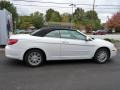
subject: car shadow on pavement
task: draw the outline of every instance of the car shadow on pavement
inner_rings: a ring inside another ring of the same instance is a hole
[[[69,65],[73,64],[71,65],[76,64],[91,64],[95,63],[91,60],[49,60],[51,61],[46,61],[46,65],[65,65],[63,64],[68,65],[69,63]]]
[[[60,65],[58,66],[62,65],[60,66],[67,65],[73,65],[71,66],[76,65],[98,65],[98,63],[97,63],[93,60],[89,59],[91,60],[57,60],[53,61],[55,60],[48,61],[44,64],[48,66],[55,65]],[[111,60],[107,62],[104,64],[109,64],[113,63],[113,60]]]
[[[24,62],[19,60],[13,59],[7,59],[7,65],[12,66],[14,66],[17,67],[15,66],[20,67],[25,67],[26,66]]]
[[[71,66],[76,65],[94,65],[98,64],[96,63],[92,60],[49,60],[51,61],[47,61],[41,66],[70,66],[73,65]],[[8,59],[7,62],[8,65],[14,67],[29,67],[22,61],[21,61],[13,59]],[[105,64],[109,64],[113,63],[113,60],[110,60],[110,61]]]

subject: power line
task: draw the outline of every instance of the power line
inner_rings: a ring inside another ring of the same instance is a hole
[[[102,5],[99,4],[94,5],[97,7],[98,6],[118,6],[116,7],[120,6],[120,5],[106,5],[108,4],[104,5],[106,4],[100,4]],[[93,6],[93,4],[75,4],[78,5],[82,5],[89,6]]]
[[[49,7],[49,8],[53,7],[58,8],[72,8],[70,7],[66,7],[56,6],[46,6],[34,5],[25,5],[19,4],[15,4],[13,5],[20,6],[30,6],[43,8],[41,7],[45,8],[44,7],[48,8]],[[120,9],[120,8],[94,8],[97,9]],[[85,9],[92,9],[92,7],[90,8],[82,8]],[[77,8],[76,6],[75,8]],[[80,6],[80,8],[81,8],[81,7]]]
[[[31,2],[44,3],[57,4],[72,4],[70,3],[63,3],[51,2],[45,2],[37,1],[25,0],[17,0],[18,1]],[[15,1],[16,1],[16,0],[12,0]]]
[[[49,7],[61,8],[70,8],[72,7],[67,7],[55,6],[46,6],[34,5],[23,5],[19,4],[15,4],[13,5],[22,6],[29,6],[40,7],[44,7],[49,8],[47,7],[51,8]]]
[[[120,8],[94,8],[97,9],[120,9]]]
[[[27,0],[14,0],[12,1],[18,2],[19,1],[30,2],[43,3],[56,4],[73,4],[71,3],[64,3],[52,2],[43,2],[39,1]],[[107,5],[103,4],[99,5],[101,4],[99,4],[94,5],[97,6],[120,6],[120,5],[108,5],[106,4]],[[85,6],[93,6],[93,4],[75,4],[79,6],[81,5],[82,7],[82,5]]]
[[[97,6],[120,6],[120,5],[94,5]]]

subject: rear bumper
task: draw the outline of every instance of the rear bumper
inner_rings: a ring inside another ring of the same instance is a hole
[[[5,49],[5,56],[8,58],[15,59],[22,60],[21,51],[20,49],[15,49],[8,46],[6,46]]]

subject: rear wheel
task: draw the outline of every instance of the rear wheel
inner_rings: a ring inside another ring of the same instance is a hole
[[[107,62],[110,58],[110,54],[109,50],[105,48],[102,48],[97,50],[94,58],[97,63],[102,64]]]
[[[32,67],[36,67],[43,64],[44,60],[44,56],[42,52],[40,50],[34,49],[29,51],[28,51],[25,56],[25,58],[24,58],[26,63],[30,66]]]

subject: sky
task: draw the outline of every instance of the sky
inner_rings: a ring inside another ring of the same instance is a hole
[[[29,15],[29,14],[34,12],[37,11],[38,11],[45,14],[48,9],[51,8],[60,12],[60,14],[67,12],[68,13],[72,13],[72,9],[70,5],[69,7],[69,4],[59,4],[43,3],[39,3],[42,2],[49,2],[62,3],[66,3],[81,4],[90,4],[88,5],[76,5],[74,8],[75,11],[75,8],[80,7],[78,8],[82,8],[86,11],[91,10],[92,8],[93,0],[48,0],[50,1],[46,0],[22,0],[24,1],[20,0],[11,0],[12,3],[16,6],[17,10],[20,15]],[[98,14],[99,18],[100,18],[102,23],[106,22],[108,20],[108,16],[109,18],[117,12],[120,11],[120,0],[95,0],[95,10]],[[33,2],[25,2],[27,1],[35,1]],[[100,5],[106,5],[104,6],[98,6]]]

